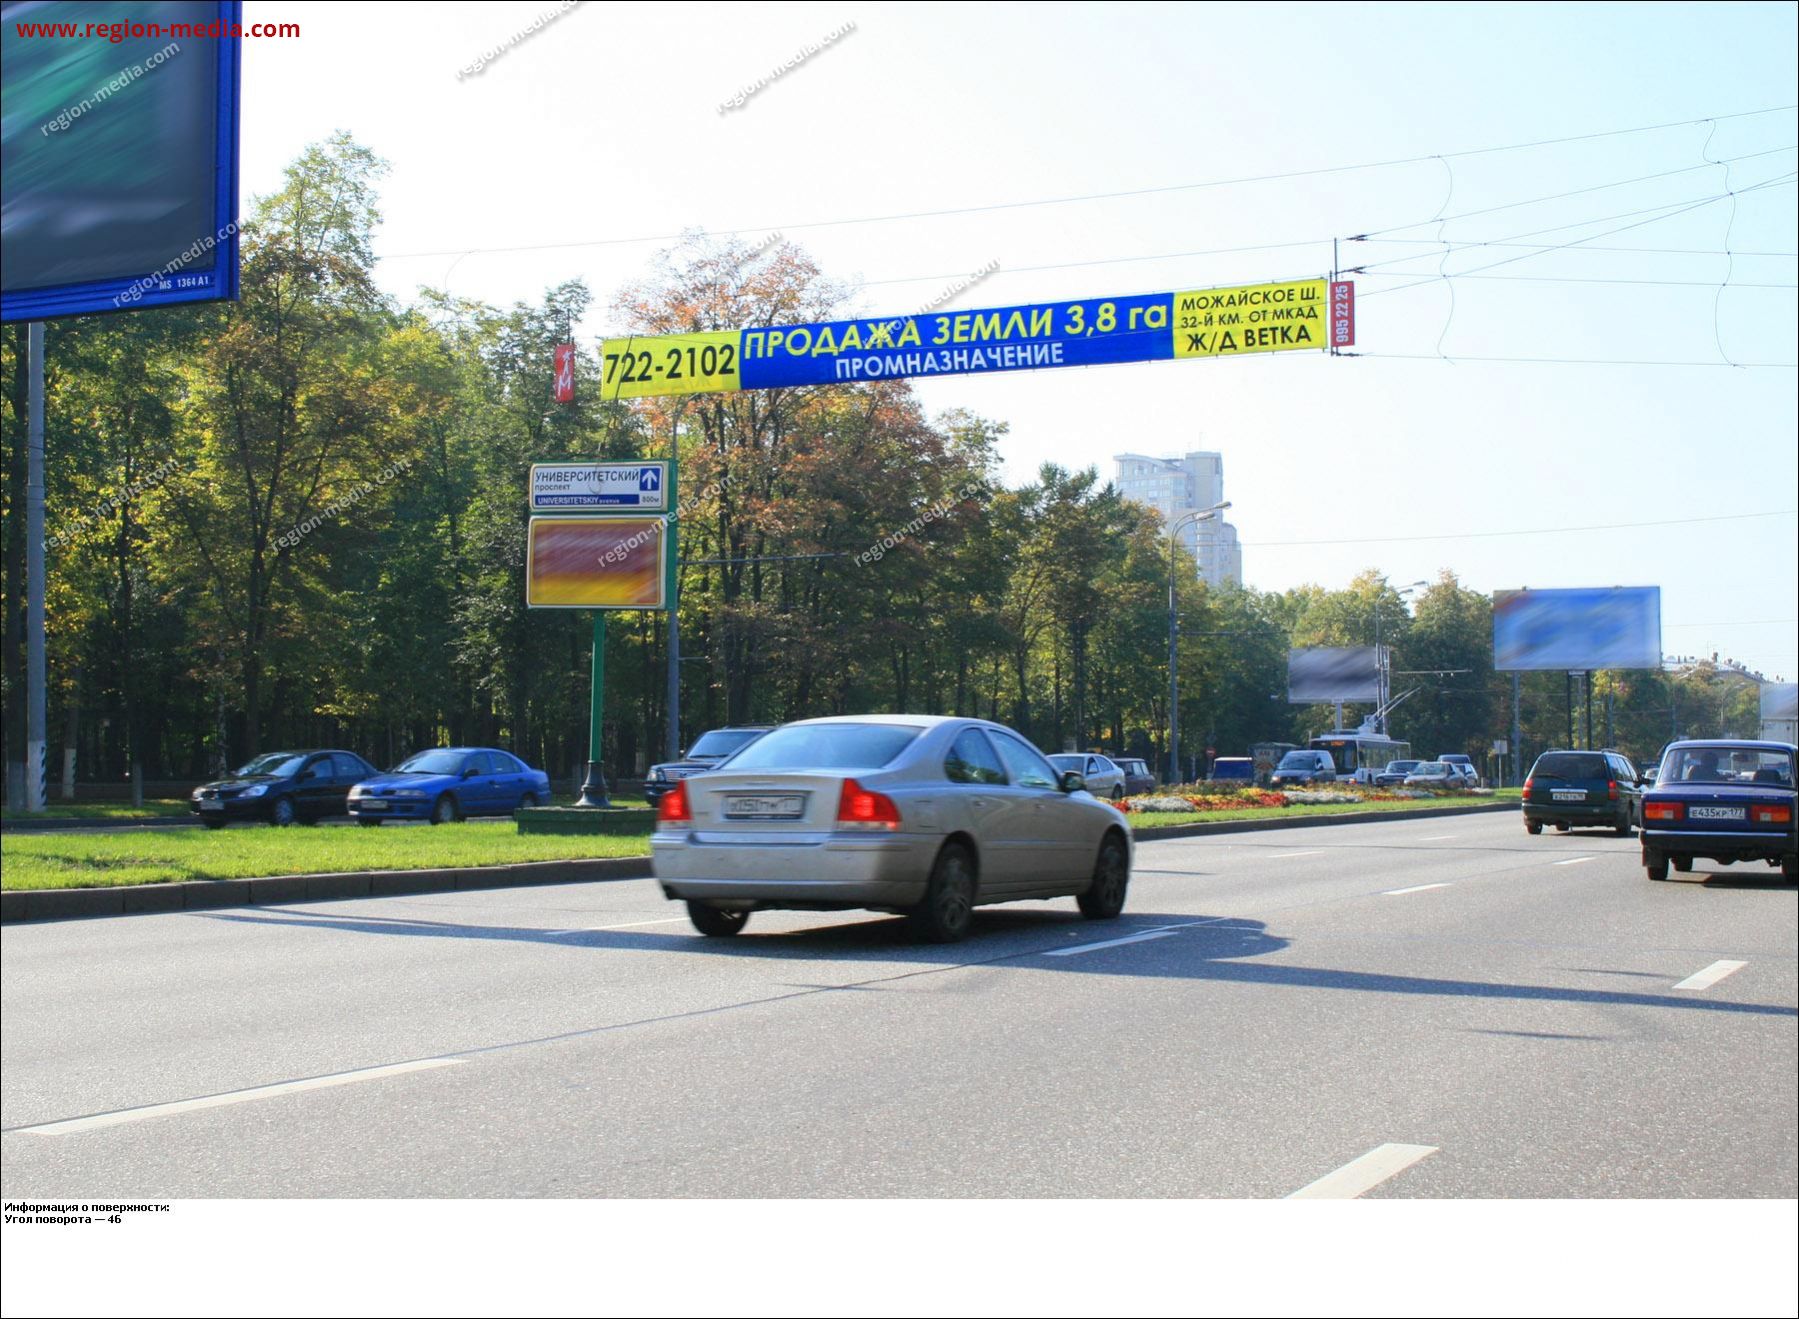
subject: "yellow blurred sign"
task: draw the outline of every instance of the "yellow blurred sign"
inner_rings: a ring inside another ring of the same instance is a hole
[[[1329,281],[1323,278],[1288,282],[1179,292],[1174,295],[1174,358],[1179,359],[1301,349],[1321,350],[1330,346]]]
[[[662,517],[580,516],[572,517],[533,517],[528,526],[527,605],[536,608],[657,609],[664,607],[668,590],[667,521]]]

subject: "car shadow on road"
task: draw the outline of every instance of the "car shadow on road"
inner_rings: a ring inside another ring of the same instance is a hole
[[[791,931],[713,940],[688,933],[623,928],[564,931],[322,912],[272,909],[193,913],[198,917],[229,922],[396,937],[517,941],[576,949],[689,954],[728,959],[901,963],[912,969],[869,977],[874,981],[966,967],[1011,963],[1042,971],[1173,980],[1234,982],[1278,988],[1668,1008],[1682,1011],[1799,1017],[1799,1008],[1673,994],[1405,975],[1297,965],[1264,959],[1288,949],[1291,941],[1269,932],[1265,922],[1237,918],[1133,912],[1114,922],[1088,923],[1070,911],[988,909],[978,912],[975,933],[967,942],[947,946],[916,943],[903,919],[861,920]]]

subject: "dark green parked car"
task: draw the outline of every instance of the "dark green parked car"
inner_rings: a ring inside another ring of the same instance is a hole
[[[1630,837],[1641,820],[1643,779],[1625,755],[1608,751],[1555,751],[1544,752],[1537,760],[1524,784],[1522,809],[1527,832],[1537,836],[1547,823],[1563,833],[1575,827],[1611,828],[1617,837]]]

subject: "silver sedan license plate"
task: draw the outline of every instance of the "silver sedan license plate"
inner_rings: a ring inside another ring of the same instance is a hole
[[[731,795],[726,798],[724,818],[735,820],[768,820],[797,819],[803,814],[803,798],[797,795]]]
[[[1700,806],[1689,807],[1688,815],[1690,819],[1705,820],[1740,821],[1745,820],[1745,808],[1738,806]]]

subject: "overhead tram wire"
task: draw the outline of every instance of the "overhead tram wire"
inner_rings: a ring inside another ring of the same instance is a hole
[[[1669,202],[1610,215],[1593,217],[1509,235],[1500,240],[1462,240],[1448,242],[1447,249],[1453,253],[1506,244],[1513,245],[1517,239],[1527,238],[1662,212],[1643,223],[1650,223],[1724,200],[1728,197],[1779,185],[1794,178],[1798,172],[1789,171],[1730,193],[1721,193]],[[1438,257],[1438,252],[1426,252],[1362,263],[1344,269],[1344,273],[1370,273],[1378,268]],[[1531,244],[1543,251],[1552,251],[1642,226],[1627,225],[1571,243]]]
[[[1382,236],[1436,223],[1460,220],[1569,198],[1713,168],[1720,164],[1735,163],[1786,152],[1799,151],[1799,143],[1728,158],[1591,186],[1559,193],[1462,212],[1435,220],[1420,221],[1351,235],[1345,242],[1369,241]],[[1436,240],[1425,239],[1415,241],[1432,242]]]
[[[1589,236],[1593,238],[1604,237],[1664,221],[1709,206],[1726,199],[1794,182],[1799,176],[1799,172],[1791,172],[1786,175],[1763,181],[1749,187],[1683,204],[1667,213],[1620,226]],[[1462,277],[1566,249],[1578,247],[1588,239],[1580,238],[1547,248],[1541,251],[1521,254],[1462,271],[1427,276],[1410,283],[1368,292],[1364,297],[1380,296]],[[1576,224],[1559,227],[1564,228],[1581,227]],[[1583,224],[1602,223],[1596,221],[1579,222]]]
[[[376,260],[495,254],[675,241],[691,236],[716,237],[886,223],[1140,197],[1362,171],[1562,145],[1793,111],[1798,105],[1785,105],[1741,112],[1488,147],[1233,178],[1116,191],[824,220],[684,231],[651,235],[378,254]]]

